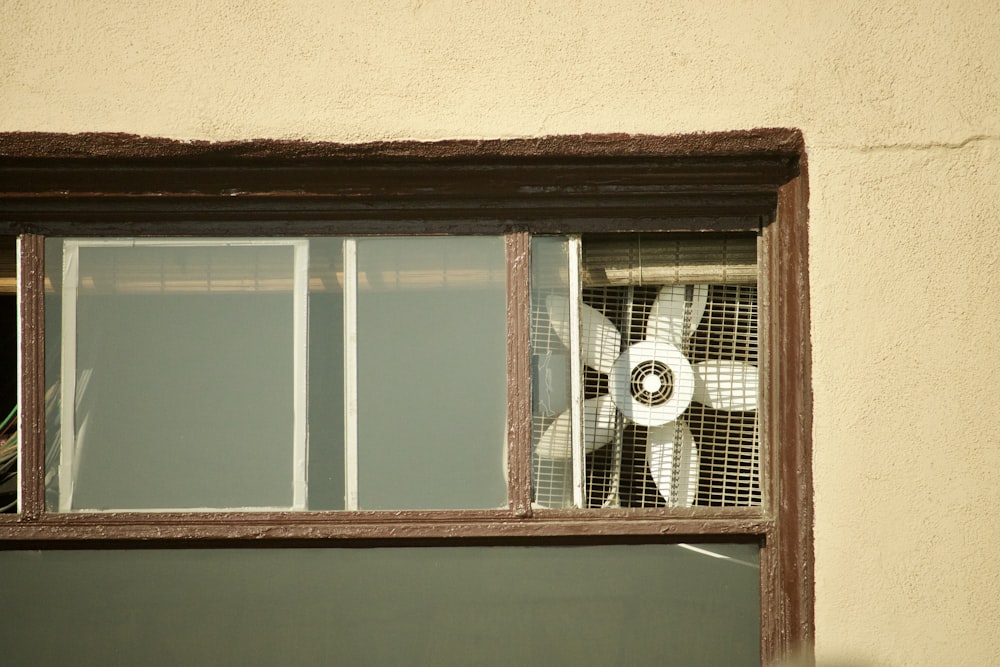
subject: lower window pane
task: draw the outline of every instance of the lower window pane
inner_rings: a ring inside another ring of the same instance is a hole
[[[0,566],[5,574],[4,606],[13,611],[5,622],[4,658],[9,664],[56,665],[76,664],[295,665],[645,665],[759,665],[760,639],[758,547],[754,545],[698,545],[652,545],[552,547],[461,547],[341,549],[276,549],[0,552]]]

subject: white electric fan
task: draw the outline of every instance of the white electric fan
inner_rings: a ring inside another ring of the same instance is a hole
[[[713,359],[692,363],[684,355],[689,339],[702,320],[708,300],[708,284],[662,286],[653,304],[646,323],[645,339],[622,349],[622,336],[612,322],[596,308],[580,303],[581,359],[585,365],[607,376],[609,393],[583,401],[585,450],[589,453],[612,442],[621,429],[616,429],[617,411],[628,421],[648,428],[646,455],[649,471],[662,497],[672,506],[691,506],[698,494],[699,451],[684,415],[693,402],[722,411],[749,411],[757,408],[758,374],[756,365],[733,359]],[[541,435],[535,447],[535,456],[564,460],[572,457],[568,436],[573,416],[568,409],[557,416]],[[545,303],[551,326],[563,345],[570,347],[569,300],[563,296],[549,295]]]

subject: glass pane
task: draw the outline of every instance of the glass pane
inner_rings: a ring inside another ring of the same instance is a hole
[[[295,433],[302,408],[295,401],[295,242],[237,240],[51,240],[46,241],[47,397],[47,501],[51,509],[292,508],[304,488],[304,434]]]
[[[344,427],[344,402],[343,239],[335,238],[309,239],[309,349],[308,404],[309,457],[308,466],[308,508],[315,510],[336,510],[345,508]]]
[[[506,401],[506,279],[504,245],[502,237],[361,238],[357,243],[358,287],[357,310],[358,358],[358,499],[362,509],[423,509],[488,508],[506,506],[507,491],[504,464]]]
[[[576,259],[559,238],[533,239],[532,327],[534,382],[534,491],[537,504],[547,507],[567,507],[573,502],[571,427],[580,420],[584,453],[584,507],[744,506],[760,504],[757,345],[757,278],[756,237],[751,234],[613,234],[582,236],[580,301],[572,305],[564,267]],[[571,417],[566,408],[569,396],[568,363],[563,357],[572,345],[570,331],[580,332],[579,350],[582,387],[582,414]],[[573,318],[571,305],[579,306],[579,318]]]
[[[531,247],[532,431],[533,447],[533,499],[538,506],[550,508],[571,507],[573,499],[573,485],[570,437],[571,416],[570,407],[570,353],[567,342],[560,339],[549,315],[550,308],[558,308],[560,304],[569,304],[568,270],[569,266],[568,243],[564,237],[533,237]]]
[[[0,568],[5,574],[4,605],[13,612],[5,620],[4,661],[18,665],[123,664],[148,665],[575,665],[636,665],[735,666],[760,664],[759,562],[757,545],[716,544],[693,547],[674,545],[332,549],[268,549],[0,552]]]

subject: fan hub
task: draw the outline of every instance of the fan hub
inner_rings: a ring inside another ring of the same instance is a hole
[[[669,399],[673,392],[673,375],[669,367],[665,363],[655,360],[647,360],[638,364],[632,369],[631,378],[631,392],[633,397],[640,402],[650,406],[661,405]]]
[[[609,375],[609,392],[616,406],[628,420],[644,426],[658,426],[674,420],[682,414],[691,403],[695,387],[695,374],[690,364],[678,347],[671,343],[660,339],[648,339],[627,348],[616,360]]]

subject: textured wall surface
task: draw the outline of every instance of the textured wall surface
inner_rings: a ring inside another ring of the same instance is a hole
[[[347,141],[403,138],[502,137],[588,132],[670,133],[776,126],[801,127],[809,149],[815,410],[816,575],[817,654],[822,661],[846,658],[865,664],[919,666],[992,664],[1000,652],[1000,514],[994,507],[1000,486],[1000,416],[994,390],[1000,369],[1000,235],[995,228],[1000,212],[1000,15],[994,2],[791,2],[481,2],[175,1],[164,5],[138,1],[3,0],[0,27],[0,131],[118,131],[179,138],[230,139],[263,137]]]

